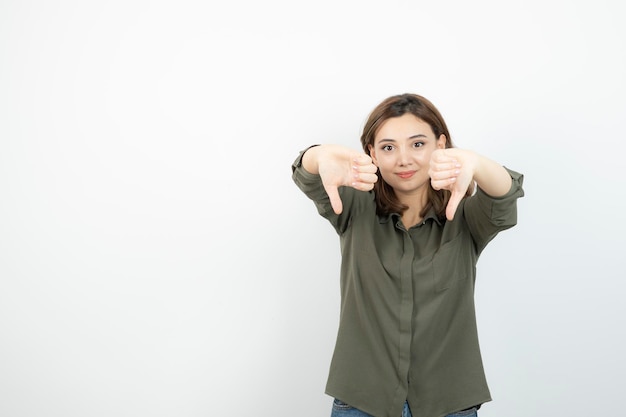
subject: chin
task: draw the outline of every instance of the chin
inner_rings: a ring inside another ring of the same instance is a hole
[[[413,182],[409,183],[401,183],[393,185],[392,186],[396,191],[407,193],[416,192],[420,190],[425,188],[428,184],[426,182],[416,183]]]

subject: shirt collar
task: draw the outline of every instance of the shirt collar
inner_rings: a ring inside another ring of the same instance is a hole
[[[443,225],[441,219],[437,216],[435,210],[431,205],[423,220],[423,224],[429,219],[433,219],[439,226]],[[393,219],[394,222],[397,222],[402,216],[398,213],[392,213],[383,216],[379,216],[379,223],[387,223]]]

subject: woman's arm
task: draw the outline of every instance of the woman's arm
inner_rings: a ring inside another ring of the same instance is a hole
[[[302,158],[302,167],[308,172],[315,175],[320,175],[324,188],[328,194],[333,211],[337,214],[342,213],[343,207],[337,187],[344,186],[349,186],[362,191],[370,191],[377,180],[376,167],[369,156],[363,153],[338,145],[327,144],[311,147],[305,152]]]
[[[448,220],[452,220],[457,207],[473,181],[487,194],[492,197],[502,197],[511,189],[512,180],[510,175],[503,166],[492,160],[475,152],[456,148],[435,150],[431,156],[429,173],[431,177],[431,183],[434,189],[447,189],[451,191],[451,197],[446,210],[446,216]]]
[[[481,155],[476,154],[476,162],[473,177],[479,187],[487,194],[492,197],[500,197],[506,194],[510,190],[512,182],[511,176],[502,165]]]

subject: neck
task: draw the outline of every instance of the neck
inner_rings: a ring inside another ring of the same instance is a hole
[[[423,220],[421,213],[427,202],[427,197],[426,193],[422,192],[421,193],[407,194],[402,195],[396,194],[400,202],[408,207],[402,215],[402,222],[407,229],[419,223]]]
[[[402,215],[402,222],[406,229],[408,229],[423,221],[423,217],[420,215],[420,211],[415,211],[408,209]]]

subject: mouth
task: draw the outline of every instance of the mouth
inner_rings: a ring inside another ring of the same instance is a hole
[[[397,176],[403,179],[408,179],[412,177],[416,172],[415,170],[411,170],[413,171],[409,171],[397,172],[396,174]]]

